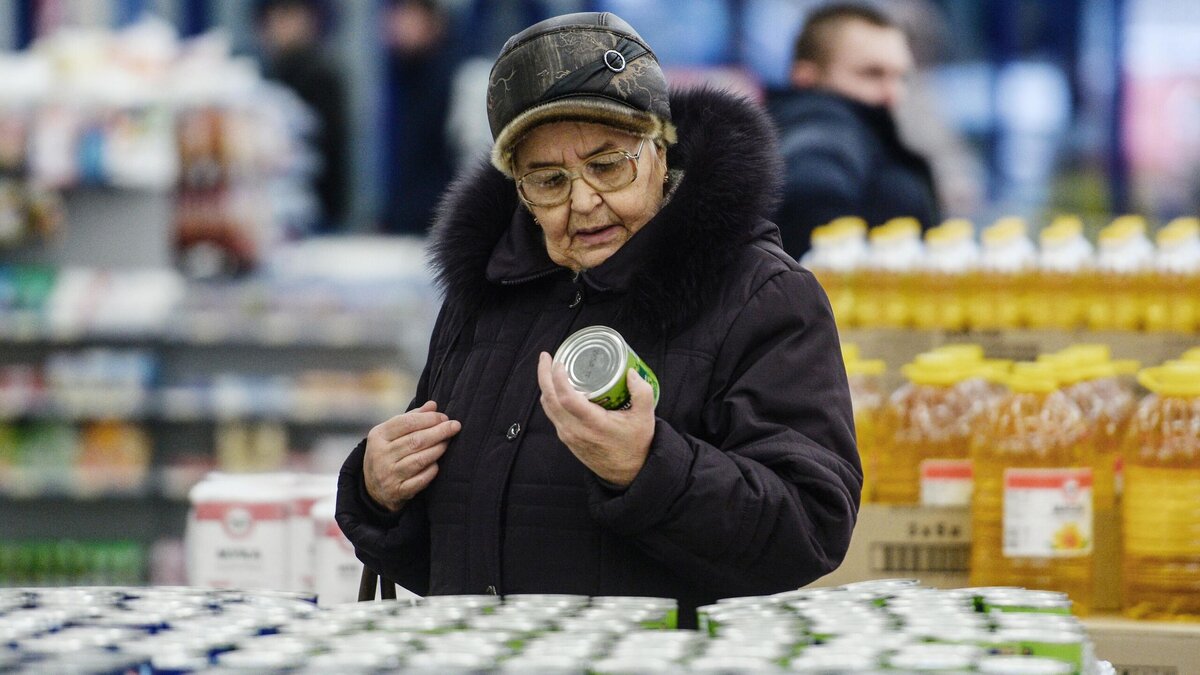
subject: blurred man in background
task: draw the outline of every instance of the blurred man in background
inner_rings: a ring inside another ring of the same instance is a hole
[[[939,221],[938,207],[928,162],[904,146],[897,133],[893,112],[907,94],[907,80],[915,64],[905,33],[891,19],[879,11],[863,5],[839,4],[821,6],[809,14],[797,39],[790,77],[792,89],[771,95],[767,104],[779,127],[786,166],[784,198],[776,217],[786,250],[797,258],[809,249],[811,230],[841,216],[861,216],[872,227],[898,215],[916,217],[925,229]]]
[[[321,46],[322,29],[329,23],[328,8],[317,0],[259,0],[255,6],[255,23],[265,57],[265,74],[294,91],[316,116],[318,125],[312,145],[321,163],[314,182],[315,191],[322,210],[322,216],[316,227],[319,232],[334,231],[344,226],[348,200],[348,127],[344,74]]]

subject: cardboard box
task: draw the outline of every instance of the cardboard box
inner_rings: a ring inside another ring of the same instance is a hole
[[[812,586],[832,586],[866,580],[889,578],[914,578],[924,585],[939,588],[956,588],[969,586],[971,531],[970,508],[960,508],[865,504],[860,509],[858,521],[845,559],[838,569],[815,582]],[[1094,517],[1093,612],[1117,612],[1120,607],[1120,549],[1119,512],[1109,510],[1097,512]]]
[[[1118,675],[1192,675],[1200,673],[1200,623],[1138,621],[1106,616],[1089,618],[1082,620],[1094,642],[1097,658],[1112,663]]]
[[[939,588],[955,588],[967,586],[970,556],[970,510],[965,508],[956,508],[866,504],[861,507],[857,524],[845,559],[838,569],[815,582],[813,586],[832,586],[871,579],[894,578],[913,578],[928,586]]]

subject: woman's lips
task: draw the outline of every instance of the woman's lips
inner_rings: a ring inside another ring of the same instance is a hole
[[[620,229],[619,225],[610,225],[594,230],[577,232],[574,236],[575,240],[586,245],[597,245],[607,243],[616,238]]]

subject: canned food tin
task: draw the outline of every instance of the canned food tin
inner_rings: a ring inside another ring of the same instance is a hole
[[[977,662],[977,670],[982,673],[991,673],[1000,675],[1068,675],[1074,671],[1071,664],[1059,660],[1028,656],[989,656]]]
[[[606,326],[596,325],[577,331],[564,340],[554,355],[554,362],[564,364],[571,385],[593,402],[609,410],[623,409],[629,406],[630,396],[626,380],[626,373],[631,367],[652,386],[655,405],[660,398],[660,387],[657,377],[617,331]]]
[[[1006,629],[996,633],[990,650],[1000,655],[1030,656],[1054,659],[1070,664],[1076,672],[1081,672],[1084,665],[1087,639],[1084,634],[1071,631],[1054,631],[1038,629]]]

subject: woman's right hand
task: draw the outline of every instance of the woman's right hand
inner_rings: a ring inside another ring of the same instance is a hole
[[[370,497],[389,511],[398,511],[409,500],[428,486],[438,471],[437,461],[446,450],[449,440],[461,430],[461,423],[438,412],[435,401],[427,401],[424,405],[394,417],[376,426],[368,433],[363,466],[365,485]]]

